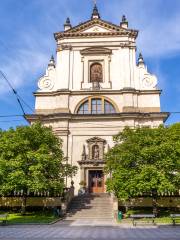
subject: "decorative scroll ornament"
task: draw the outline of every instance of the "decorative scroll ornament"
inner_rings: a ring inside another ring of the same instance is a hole
[[[51,90],[54,86],[54,81],[51,79],[45,76],[45,77],[40,78],[39,83],[38,81],[38,86],[40,90]]]
[[[150,76],[146,76],[143,80],[142,82],[143,84],[143,88],[155,88],[157,84],[157,78],[153,75],[148,75]]]
[[[54,57],[52,56],[48,64],[48,67],[47,67],[45,75],[39,79],[38,84],[39,89],[42,91],[49,91],[53,89],[55,83],[56,73],[56,69]]]

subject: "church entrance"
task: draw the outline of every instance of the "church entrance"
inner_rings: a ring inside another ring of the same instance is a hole
[[[104,193],[104,175],[102,170],[90,170],[89,173],[89,192],[92,193]]]

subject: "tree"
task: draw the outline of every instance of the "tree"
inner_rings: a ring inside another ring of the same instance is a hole
[[[180,171],[180,123],[168,127],[160,126],[157,128],[141,128],[131,129],[127,127],[114,138],[115,146],[109,150],[106,156],[106,170],[111,176],[107,181],[107,187],[109,191],[113,191],[118,198],[126,200],[141,194],[147,194],[152,196],[153,202],[153,210],[154,214],[157,214],[157,200],[158,194],[169,191],[170,192],[175,192],[179,190]]]
[[[64,160],[62,148],[62,141],[53,134],[52,129],[41,125],[39,122],[30,126],[17,127],[17,129],[8,129],[10,130],[0,132],[0,195],[8,195],[14,191],[22,193],[22,213],[25,213],[27,196],[28,192],[43,191],[48,191],[52,194],[58,193],[62,193],[64,186],[64,178],[67,176],[73,176],[76,172],[76,168],[66,163]]]

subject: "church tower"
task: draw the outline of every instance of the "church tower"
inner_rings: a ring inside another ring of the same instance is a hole
[[[35,99],[35,114],[26,116],[29,122],[33,123],[39,120],[46,126],[52,126],[54,133],[63,140],[63,147],[64,155],[69,164],[78,166],[78,174],[73,178],[76,194],[78,191],[80,182],[84,182],[90,193],[106,192],[106,187],[105,185],[106,177],[103,171],[104,165],[104,155],[113,144],[113,137],[126,126],[133,128],[139,126],[157,127],[167,119],[168,113],[161,112],[160,105],[160,97],[161,91],[157,87],[157,77],[148,72],[142,54],[137,57],[136,48],[136,39],[139,31],[128,28],[128,22],[125,16],[122,17],[122,21],[117,25],[101,19],[96,3],[90,19],[85,22],[73,27],[68,17],[64,25],[64,31],[55,33],[54,35],[57,45],[57,54],[55,59],[52,57],[47,67],[45,75],[38,80],[38,91],[34,93]],[[69,178],[68,184],[72,181]]]

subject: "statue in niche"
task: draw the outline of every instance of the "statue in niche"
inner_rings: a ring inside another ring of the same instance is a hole
[[[93,159],[97,160],[98,158],[99,160],[99,146],[98,145],[94,145],[92,149],[92,155]]]
[[[93,82],[102,82],[103,80],[103,76],[102,65],[99,63],[95,63],[91,65],[90,72],[90,81]]]
[[[86,148],[84,144],[83,146],[82,159],[82,161],[86,160]]]

